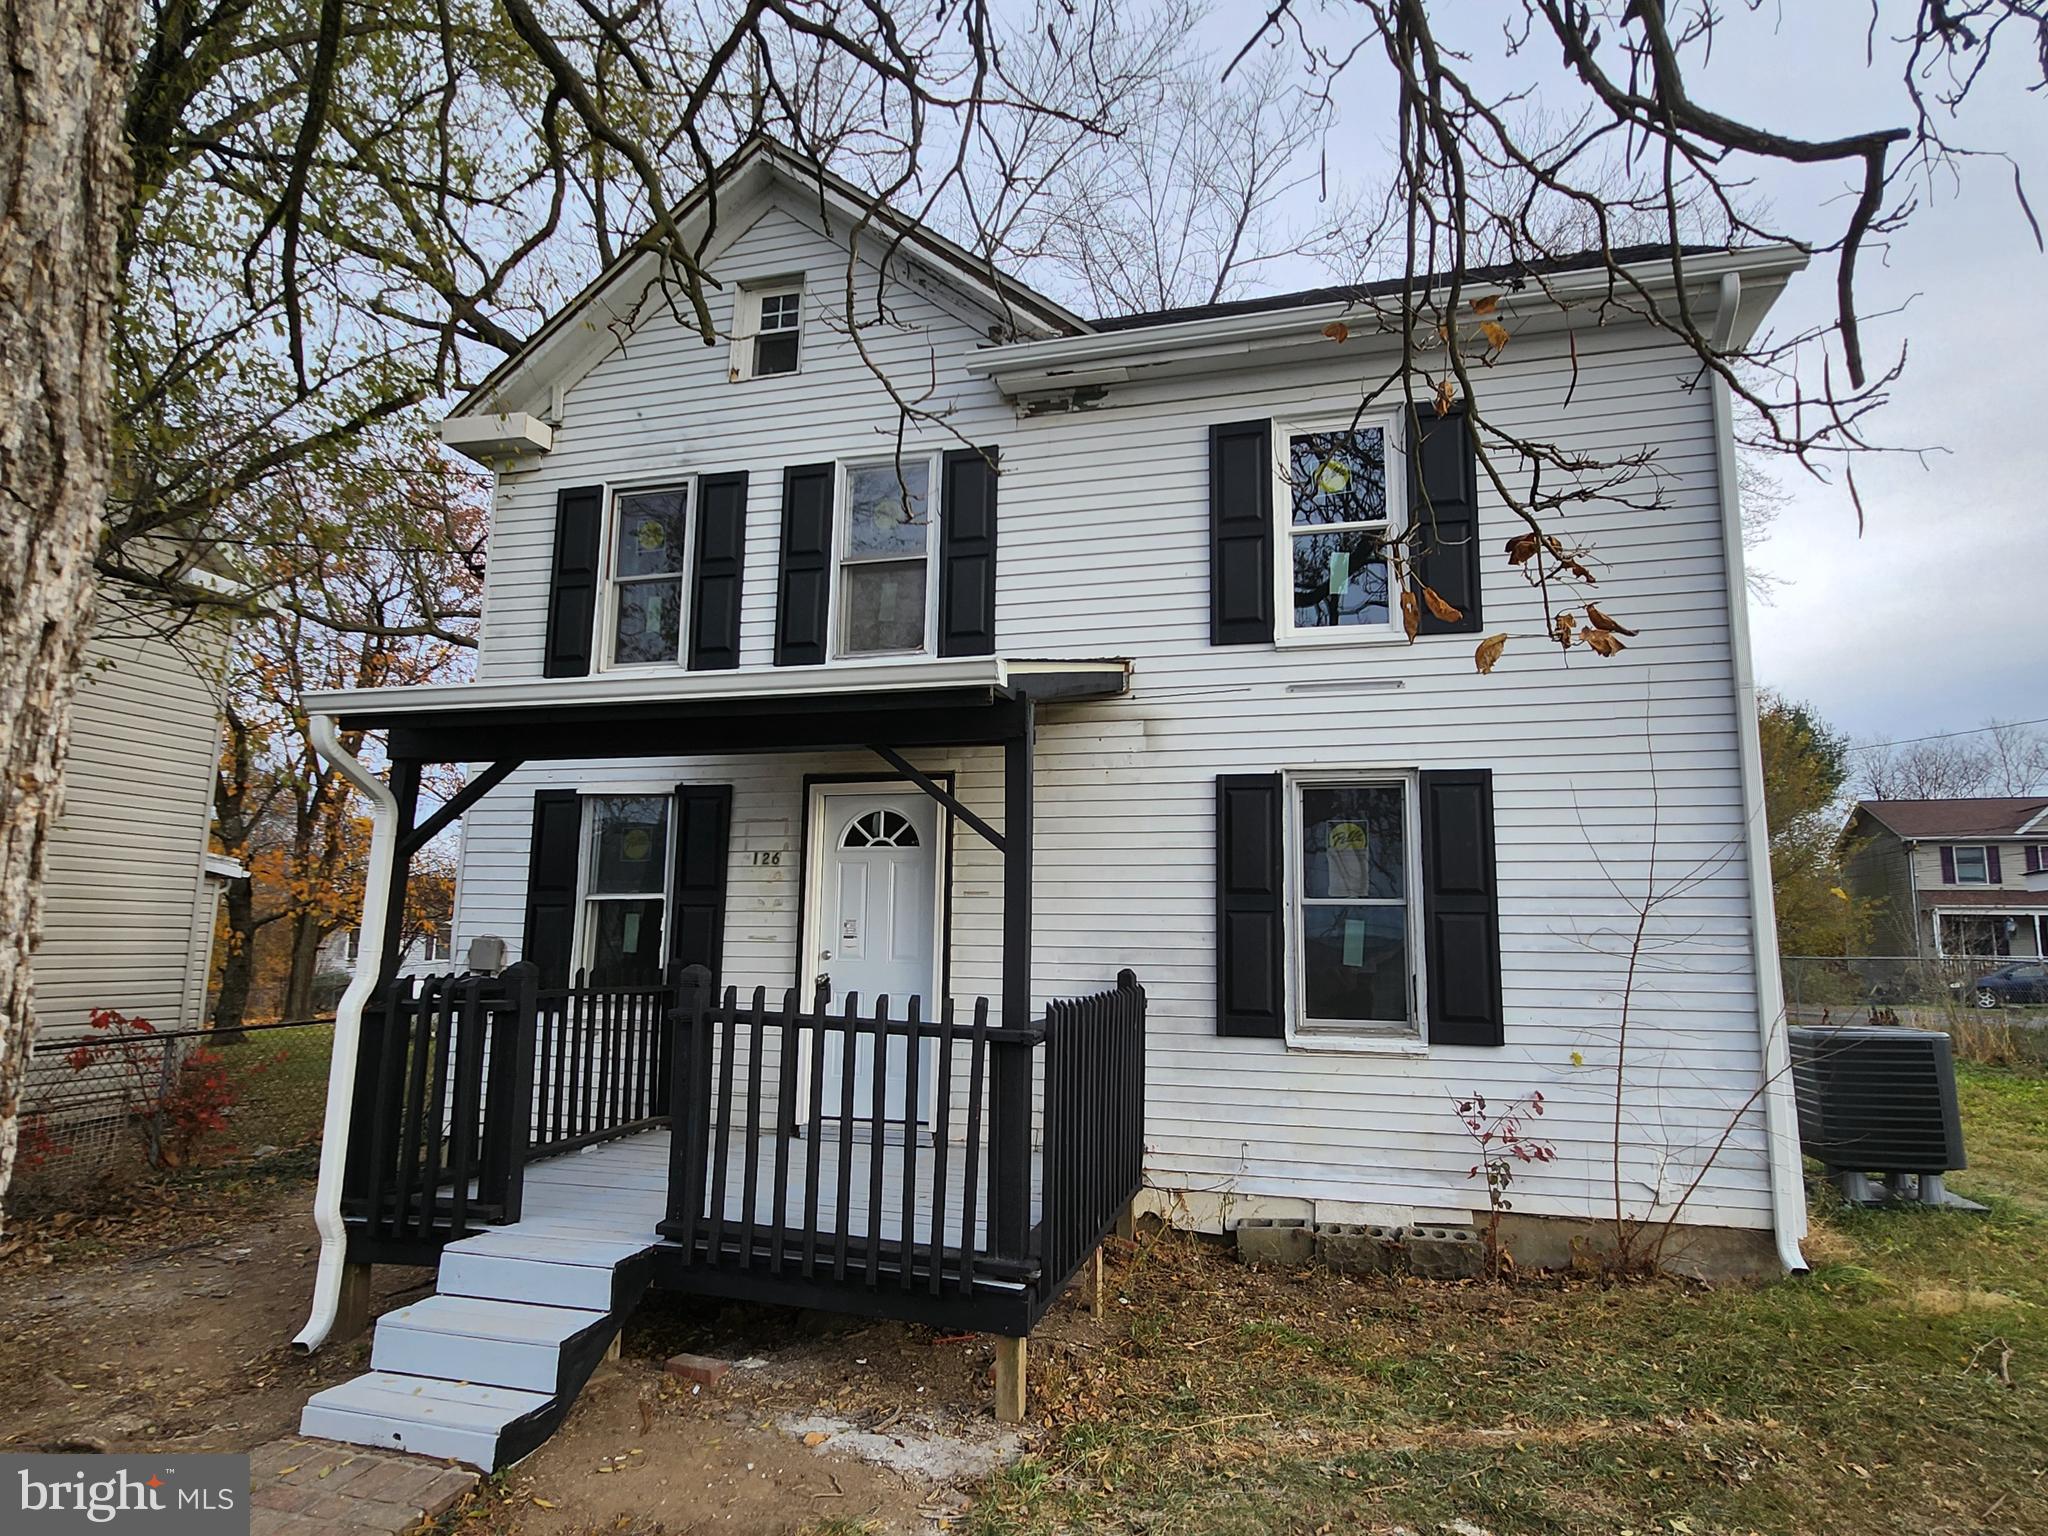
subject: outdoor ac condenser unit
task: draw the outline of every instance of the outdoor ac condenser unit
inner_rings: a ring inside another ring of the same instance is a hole
[[[1986,1208],[1945,1191],[1943,1175],[1966,1166],[1956,1095],[1950,1041],[1945,1033],[1881,1026],[1803,1027],[1789,1031],[1802,1152],[1822,1163],[1846,1199],[1865,1205],[1902,1197],[1910,1176],[1919,1203],[1974,1210]],[[1883,1192],[1871,1185],[1870,1174],[1883,1175]]]

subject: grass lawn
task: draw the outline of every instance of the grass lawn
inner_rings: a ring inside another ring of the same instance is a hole
[[[1107,1347],[1033,1358],[1057,1427],[986,1493],[971,1518],[977,1535],[1091,1530],[1173,1533],[1437,1531],[1458,1520],[1494,1533],[2046,1532],[2048,1521],[2048,1079],[1965,1065],[1958,1069],[1971,1166],[1950,1187],[1993,1206],[1990,1216],[1817,1208],[1809,1275],[1773,1284],[1710,1289],[1671,1282],[1604,1290],[1583,1283],[1472,1287],[1249,1270],[1213,1245],[1173,1235],[1143,1247],[1118,1276],[1125,1323]]]
[[[278,1029],[253,1029],[236,1042],[214,1046],[239,1097],[230,1113],[228,1139],[244,1157],[266,1146],[288,1151],[314,1141],[322,1129],[333,1028],[329,1023]]]

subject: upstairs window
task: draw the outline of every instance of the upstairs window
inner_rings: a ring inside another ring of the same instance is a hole
[[[677,662],[680,653],[689,495],[685,486],[655,490],[620,492],[615,496],[609,534],[609,661],[614,666]]]
[[[1955,883],[1965,885],[1986,885],[1991,883],[1989,861],[1986,848],[1981,845],[1957,845],[1953,850]]]
[[[667,881],[669,797],[658,795],[612,795],[587,797],[581,929],[577,965],[588,970],[593,985],[639,985],[659,981],[662,969],[662,939]]]
[[[1280,562],[1282,585],[1280,609],[1293,633],[1332,638],[1390,632],[1396,618],[1392,566],[1386,546],[1401,512],[1398,456],[1390,423],[1373,423],[1294,433],[1287,438],[1287,481],[1281,501],[1287,557]]]
[[[799,370],[802,297],[801,287],[790,286],[746,291],[741,295],[747,321],[738,370],[741,377],[760,378],[793,374]]]
[[[838,655],[857,656],[918,653],[929,649],[931,540],[930,491],[933,473],[929,458],[908,458],[849,466],[845,472],[839,547],[838,600]]]

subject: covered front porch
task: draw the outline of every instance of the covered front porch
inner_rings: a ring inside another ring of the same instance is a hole
[[[1128,672],[1122,662],[1014,662],[985,658],[887,669],[797,692],[786,673],[369,691],[311,699],[340,763],[379,807],[363,933],[379,970],[339,1012],[354,1051],[338,1052],[334,1089],[347,1099],[338,1136],[333,1106],[321,1193],[340,1240],[323,1246],[323,1289],[308,1336],[346,1328],[363,1267],[378,1262],[433,1263],[501,1233],[533,1238],[524,1207],[533,1180],[619,1178],[617,1198],[594,1197],[576,1214],[662,1287],[931,1323],[1020,1341],[1127,1210],[1143,1176],[1144,992],[1129,968],[1035,1005],[1031,955],[1034,740],[1040,711],[1121,694]],[[684,845],[712,826],[723,858],[731,790],[687,781],[711,814],[679,827],[660,975],[595,979],[535,945],[531,912],[519,962],[499,972],[400,979],[398,929],[412,857],[521,765],[852,750],[876,773],[1001,859],[1001,974],[996,996],[954,999],[945,985],[867,997],[799,969],[781,987],[723,985],[724,909],[693,882]],[[918,759],[965,747],[994,748],[1002,761],[1001,814],[977,813]],[[482,764],[461,792],[423,817],[419,783],[427,764]],[[339,745],[344,732],[388,732],[389,788]],[[1005,1385],[1021,1409],[1022,1342]]]

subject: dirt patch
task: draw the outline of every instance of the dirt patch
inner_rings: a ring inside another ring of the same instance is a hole
[[[21,1243],[0,1270],[0,1379],[8,1382],[0,1443],[10,1449],[68,1447],[237,1452],[296,1430],[299,1411],[310,1394],[364,1369],[369,1337],[301,1358],[289,1349],[310,1299],[317,1247],[307,1188],[293,1184],[227,1194],[166,1188],[142,1193],[133,1209],[84,1221],[48,1220],[11,1226],[8,1239]],[[431,1278],[425,1271],[381,1267],[376,1274],[376,1310],[414,1300]]]
[[[993,1422],[993,1342],[983,1336],[945,1334],[927,1328],[654,1295],[638,1310],[625,1335],[623,1359],[595,1378],[555,1437],[471,1505],[460,1528],[508,1536],[577,1536],[732,1531],[788,1536],[809,1532],[927,1533],[946,1529],[970,1508],[978,1484],[1038,1444],[1039,1430],[1008,1430]],[[1107,1336],[1074,1299],[1059,1304],[1032,1337],[1033,1368],[1070,1380],[1073,1360],[1095,1353]],[[717,1387],[704,1387],[666,1375],[660,1365],[669,1355],[686,1351],[736,1362]]]

